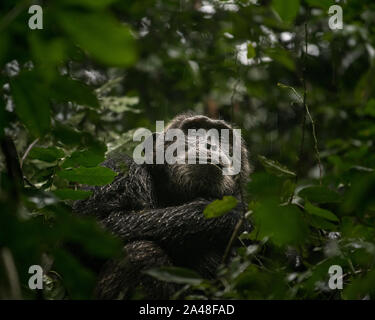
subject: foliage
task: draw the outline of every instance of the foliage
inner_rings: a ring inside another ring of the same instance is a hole
[[[130,153],[133,147],[132,134],[137,127],[153,129],[155,120],[168,120],[178,113],[189,110],[228,120],[240,128],[251,152],[251,162],[254,169],[243,200],[248,203],[248,217],[256,226],[252,233],[239,235],[242,243],[235,258],[220,268],[218,279],[209,282],[182,268],[151,270],[150,274],[161,279],[186,284],[185,291],[193,287],[199,298],[275,299],[367,299],[375,297],[375,197],[375,151],[374,25],[375,7],[373,1],[340,1],[344,14],[344,30],[331,30],[328,26],[328,7],[336,1],[294,0],[177,1],[167,0],[128,1],[110,0],[75,0],[35,1],[43,7],[44,30],[30,30],[27,25],[29,1],[3,0],[0,5],[0,135],[2,150],[0,165],[1,176],[0,203],[0,298],[39,298],[38,291],[28,290],[29,266],[39,264],[46,269],[44,299],[90,298],[95,280],[95,272],[83,265],[65,247],[75,244],[92,257],[104,259],[120,254],[121,244],[90,219],[74,217],[71,213],[71,201],[88,197],[91,192],[78,190],[81,184],[102,185],[112,181],[116,173],[100,166],[106,154],[120,146]],[[328,270],[331,265],[341,265],[344,271],[344,291],[328,289]],[[224,198],[208,207],[205,212],[210,219],[224,214],[236,205],[232,198]],[[19,157],[14,153],[13,141]]]
[[[212,218],[219,217],[227,213],[237,206],[237,199],[231,196],[225,196],[220,200],[216,200],[209,204],[205,209],[203,213],[204,215],[207,219]]]

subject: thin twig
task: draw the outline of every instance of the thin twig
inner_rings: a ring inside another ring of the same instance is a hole
[[[33,184],[24,176],[24,178],[23,176],[24,180],[28,186],[29,185],[31,188],[35,189],[39,189]]]
[[[14,20],[21,14],[23,10],[27,8],[31,3],[31,1],[30,0],[26,0],[22,2],[20,2],[11,10],[5,16],[0,22],[0,31],[2,31]]]
[[[22,299],[20,283],[19,284],[19,279],[16,266],[11,252],[8,248],[4,247],[1,251],[1,255],[3,262],[4,267],[9,281],[10,291],[10,299],[13,299],[18,300]]]
[[[231,98],[231,120],[233,124],[234,122],[234,97],[237,92],[237,88],[240,82],[240,77],[238,77],[234,84],[232,93]],[[238,62],[239,50],[237,50],[235,60],[236,71],[237,75],[240,75],[240,66]]]
[[[319,150],[318,147],[318,141],[316,133],[316,127],[308,107],[307,102],[306,75],[306,59],[308,52],[308,32],[307,23],[305,23],[305,45],[304,60],[303,65],[304,63],[303,72],[303,79],[304,95],[303,99],[304,111],[304,122],[307,114],[311,122],[312,128],[312,133],[314,141],[314,147],[319,169],[319,180],[321,185],[322,183],[322,168]],[[304,128],[303,130],[303,134],[302,138],[304,139]]]
[[[232,234],[230,239],[228,243],[223,256],[222,263],[225,263],[229,255],[230,251],[235,239],[236,239],[241,228],[246,218],[246,212],[247,212],[244,200],[244,198],[243,194],[241,176],[239,176],[240,184],[240,201],[242,208],[242,214],[240,219],[237,223]]]
[[[246,218],[246,207],[244,201],[242,186],[241,176],[239,176],[240,182],[240,201],[243,211],[240,219],[237,223],[234,229],[230,239],[227,245],[222,259],[222,263],[225,263],[228,257],[233,244]],[[233,124],[234,122],[234,97],[237,92],[237,88],[241,80],[239,76],[234,85],[231,97],[231,120]],[[240,75],[240,65],[238,59],[239,54],[239,50],[238,49],[236,53],[235,64],[237,68],[237,74]]]
[[[303,153],[303,149],[305,141],[306,121],[306,113],[307,115],[306,108],[307,95],[306,76],[306,59],[308,48],[308,38],[307,25],[306,22],[304,26],[305,28],[305,50],[302,50],[302,77],[301,79],[303,87],[303,100],[293,87],[292,89],[295,95],[302,101],[303,107],[303,114],[301,128],[302,135],[301,138],[298,160],[297,169],[295,179],[295,184],[297,184],[299,178],[299,174],[301,170],[301,166]],[[293,195],[292,193],[289,203],[293,201]]]
[[[295,96],[299,98],[302,104],[303,102],[304,106],[304,110],[310,121],[312,126],[312,134],[314,142],[314,149],[318,164],[320,173],[319,177],[320,181],[320,185],[322,182],[322,168],[320,154],[318,146],[318,142],[315,123],[310,112],[309,108],[307,104],[304,104],[304,100],[303,99],[293,87],[282,84],[279,84],[282,86],[291,89]]]
[[[230,239],[227,245],[223,256],[222,263],[224,263],[226,262],[230,252],[232,246],[234,241],[237,236],[240,229],[244,221],[244,215],[242,215],[240,219],[237,223],[232,234]]]
[[[320,185],[322,185],[322,168],[320,155],[318,147],[318,141],[316,133],[316,127],[312,117],[309,110],[308,106],[306,104],[306,111],[308,115],[311,122],[312,128],[312,133],[314,141],[314,145],[315,153],[318,163],[319,171],[319,175]]]
[[[298,160],[299,164],[297,168],[297,170],[302,167],[301,166],[302,159],[303,153],[303,149],[305,138],[306,123],[307,105],[307,96],[306,75],[306,60],[308,48],[308,36],[307,25],[305,22],[305,51],[302,50],[303,58],[302,79],[304,93],[303,94],[303,104],[304,108],[303,109],[302,130],[302,134],[300,148],[299,156]],[[297,184],[298,179],[299,177],[299,173],[297,172],[295,182]]]
[[[288,88],[292,90],[295,95],[300,101],[303,105],[304,109],[302,124],[302,135],[299,156],[299,167],[300,167],[303,150],[303,148],[305,137],[306,119],[307,115],[311,123],[312,129],[312,134],[314,142],[314,150],[316,158],[318,163],[319,171],[319,180],[322,185],[322,167],[320,155],[318,146],[318,142],[315,123],[309,109],[307,102],[307,96],[306,75],[305,77],[306,69],[306,59],[308,48],[308,35],[307,24],[305,24],[305,49],[303,52],[303,58],[302,81],[304,93],[303,91],[303,98],[293,87],[282,84],[279,84],[280,86]],[[298,172],[295,179],[296,184],[298,180]],[[289,202],[292,202],[294,196],[292,195]]]
[[[29,145],[24,154],[20,162],[20,166],[22,169],[24,161],[28,155],[31,150],[34,146],[39,140],[39,138],[36,139]]]

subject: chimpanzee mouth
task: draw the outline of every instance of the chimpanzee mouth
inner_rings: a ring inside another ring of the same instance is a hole
[[[219,171],[220,170],[221,173],[225,167],[223,166],[225,165],[219,164],[208,163],[208,165],[216,167]]]
[[[207,163],[207,164],[215,167],[221,171],[222,172],[223,170],[231,167],[231,165],[227,165],[222,163]]]
[[[192,165],[196,167],[198,171],[204,172],[212,174],[213,173],[220,173],[221,176],[223,169],[226,167],[222,164],[218,163],[208,163],[202,164],[198,163],[194,165]]]

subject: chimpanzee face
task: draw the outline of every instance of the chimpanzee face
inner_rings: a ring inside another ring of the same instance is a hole
[[[169,125],[162,134],[163,136],[156,145],[156,151],[160,146],[160,142],[164,147],[164,154],[166,162],[163,166],[165,178],[165,183],[172,194],[176,194],[185,199],[192,199],[200,197],[207,198],[220,198],[225,195],[232,195],[238,193],[240,186],[240,180],[247,179],[250,170],[247,160],[247,151],[242,141],[241,137],[236,137],[240,143],[238,149],[234,148],[234,133],[232,127],[223,121],[219,120],[213,120],[204,116],[191,116],[180,119],[177,119]],[[234,170],[234,163],[237,159],[237,170]]]

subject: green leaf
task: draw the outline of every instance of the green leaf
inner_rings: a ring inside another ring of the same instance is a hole
[[[78,260],[71,254],[60,249],[55,251],[54,256],[54,267],[57,271],[62,277],[64,281],[64,285],[70,293],[70,299],[86,299],[91,295],[95,285],[95,274],[90,270],[82,266]]]
[[[11,41],[10,40],[11,37],[10,34],[9,34],[2,32],[2,36],[0,38],[0,65],[2,65],[6,62],[9,61],[10,57],[8,55],[10,50],[9,49]]]
[[[274,160],[267,159],[266,157],[259,155],[258,158],[265,169],[268,173],[275,175],[279,177],[295,177],[296,174],[287,168],[276,161]]]
[[[41,136],[49,130],[50,124],[50,110],[48,92],[48,88],[41,83],[36,73],[31,71],[27,71],[19,74],[19,76],[12,78],[10,81],[12,96],[14,100],[16,113],[20,119],[34,136]]]
[[[297,15],[299,10],[300,5],[300,1],[298,0],[273,0],[272,3],[272,7],[276,12],[281,19],[283,21],[289,23],[293,22]]]
[[[219,217],[227,213],[231,210],[236,207],[237,203],[237,199],[232,196],[224,196],[222,200],[216,200],[206,206],[203,213],[206,218],[214,218]]]
[[[88,217],[84,219],[75,215],[72,215],[66,212],[65,213],[59,212],[58,217],[58,227],[56,227],[57,231],[67,240],[72,243],[78,243],[82,245],[82,249],[92,257],[110,258],[121,254],[123,245],[122,245],[120,240],[100,226],[94,218],[90,218]]]
[[[52,133],[57,140],[60,141],[65,144],[70,145],[79,145],[83,139],[84,134],[68,126],[62,124],[56,121],[55,123],[55,127],[52,129]]]
[[[169,282],[194,285],[198,285],[204,280],[197,273],[191,270],[185,268],[177,267],[162,267],[160,268],[147,270],[145,273],[159,280]]]
[[[38,69],[38,70],[47,81],[51,81],[55,77],[57,76],[57,69],[62,63],[66,58],[66,43],[62,37],[56,37],[52,39],[44,39],[39,33],[35,33],[31,32],[28,36],[33,61]],[[48,54],[44,53],[48,52]]]
[[[63,168],[75,167],[80,166],[88,167],[92,167],[96,166],[104,161],[105,158],[104,153],[106,151],[102,151],[93,149],[88,149],[90,150],[77,151],[73,152],[71,156],[67,159],[66,159],[62,165]]]
[[[374,193],[375,187],[375,173],[364,173],[366,174],[361,174],[353,178],[351,182],[351,188],[346,191],[343,203],[342,204],[342,209],[345,213],[354,212],[358,213],[363,212],[370,207],[375,205]]]
[[[255,49],[251,43],[248,43],[247,48],[247,59],[251,59],[255,57],[256,56],[256,52]]]
[[[100,62],[112,66],[128,66],[134,63],[136,58],[135,47],[135,42],[128,27],[121,24],[108,14],[91,12],[85,12],[64,11],[57,17],[61,26],[71,37],[75,42]]]
[[[270,174],[266,172],[262,171],[263,172],[256,172],[252,175],[251,180],[248,184],[248,191],[251,196],[256,199],[275,198],[279,199],[281,196],[285,196],[285,192],[286,192],[284,183],[285,179]],[[291,188],[288,188],[288,191],[291,191]]]
[[[55,147],[50,147],[46,148],[40,147],[35,147],[33,148],[32,148],[29,154],[29,158],[34,159],[38,159],[47,162],[52,162],[56,161],[60,159],[65,155],[63,151],[62,150]]]
[[[375,268],[367,272],[364,276],[360,277],[356,277],[351,283],[347,285],[344,289],[343,295],[344,299],[353,300],[357,299],[358,300],[364,299],[366,297],[372,297],[375,293]]]
[[[317,229],[321,229],[325,230],[334,231],[338,229],[338,225],[326,220],[326,219],[319,217],[315,215],[310,215],[306,217],[307,222],[312,226]]]
[[[290,205],[286,206],[281,206],[275,201],[270,200],[263,202],[253,208],[253,216],[257,227],[259,231],[260,240],[267,237],[277,246],[292,245],[300,245],[306,241],[309,230],[300,210],[295,206]]]
[[[99,107],[99,103],[97,98],[92,89],[87,85],[79,81],[63,76],[55,78],[57,79],[54,81],[52,97],[60,102],[68,102],[70,101],[75,102],[81,105],[95,107],[95,108]]]
[[[86,199],[91,196],[92,192],[90,191],[79,190],[65,189],[58,189],[52,192],[59,198],[63,200],[82,200]]]
[[[364,113],[373,117],[375,117],[375,99],[370,99],[365,108]]]
[[[307,199],[311,202],[323,204],[321,203],[335,203],[340,202],[340,195],[336,192],[326,187],[322,186],[312,186],[302,189],[298,194],[299,196],[305,199]]]
[[[328,11],[329,7],[335,4],[335,0],[307,0],[307,2],[310,6],[315,7],[321,8],[325,10],[326,11]]]
[[[307,199],[305,205],[305,210],[310,214],[318,216],[326,219],[329,220],[337,222],[339,221],[338,217],[331,212],[327,210],[312,205]]]
[[[295,69],[295,64],[293,59],[290,53],[286,50],[279,48],[275,49],[270,49],[265,51],[268,56],[288,69],[292,71],[296,70]],[[281,88],[284,85],[280,85]]]
[[[88,0],[62,0],[61,2],[64,4],[80,6],[80,7],[84,7],[92,9],[103,9],[107,7],[118,0],[94,0],[96,1]]]
[[[372,227],[357,223],[359,222],[353,217],[343,217],[342,220],[342,224],[341,229],[343,238],[350,239],[360,238],[371,241],[375,238],[375,227]]]
[[[290,200],[295,191],[296,185],[294,181],[290,179],[287,180],[286,179],[282,186],[281,194],[281,198],[283,202],[286,202]]]
[[[104,185],[111,183],[117,174],[112,170],[108,168],[104,167],[94,167],[92,168],[79,168],[59,171],[57,174],[59,176],[70,181],[90,185],[95,185],[99,186]]]

